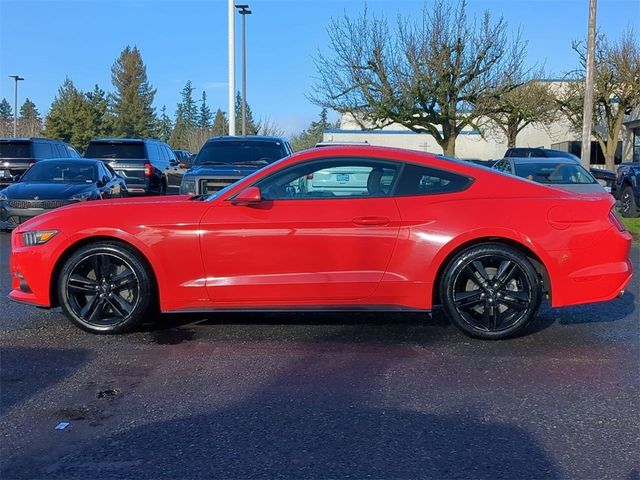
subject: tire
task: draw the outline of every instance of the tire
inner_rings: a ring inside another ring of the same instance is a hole
[[[535,316],[539,308],[542,295],[540,278],[532,264],[523,254],[511,247],[501,244],[489,243],[470,247],[454,257],[447,265],[442,276],[440,286],[441,298],[445,312],[453,324],[469,336],[484,339],[501,339],[511,337],[522,331]]]
[[[71,322],[83,330],[98,334],[112,334],[130,331],[139,324],[155,304],[155,288],[149,268],[139,254],[132,249],[122,244],[114,242],[97,242],[83,247],[71,255],[64,264],[58,278],[58,296],[62,309]]]
[[[623,190],[620,199],[620,212],[623,217],[635,217],[639,216],[639,209],[635,199],[633,188],[630,186],[626,186]]]

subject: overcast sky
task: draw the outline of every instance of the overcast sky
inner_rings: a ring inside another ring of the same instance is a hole
[[[151,84],[158,89],[154,104],[158,110],[164,105],[173,114],[181,90],[187,80],[192,80],[197,98],[206,90],[211,108],[227,109],[227,0],[180,1],[176,0],[97,1],[83,0],[58,1],[0,0],[0,98],[5,97],[13,106],[13,82],[7,75],[18,74],[27,79],[20,84],[19,104],[27,97],[35,102],[40,112],[45,114],[65,76],[69,76],[80,90],[91,90],[96,83],[105,90],[111,91],[110,67],[125,45],[137,45],[142,54]],[[235,3],[248,3],[253,12],[247,19],[248,79],[248,99],[257,117],[270,117],[290,134],[302,129],[317,116],[319,109],[306,99],[316,72],[311,58],[318,49],[327,49],[326,27],[331,18],[344,14],[355,15],[365,7],[363,0],[245,0]],[[549,77],[558,76],[576,66],[576,58],[571,49],[571,41],[585,36],[589,0],[469,0],[471,13],[479,13],[486,9],[496,16],[503,15],[512,29],[522,28],[529,45],[529,62],[544,64]],[[599,0],[598,27],[609,36],[617,38],[628,25],[640,25],[640,0]],[[392,19],[399,13],[416,16],[424,3],[420,1],[398,0],[368,1],[369,9],[377,13],[385,13]],[[237,86],[240,86],[240,43],[237,52]],[[240,22],[238,18],[236,33],[240,36]]]

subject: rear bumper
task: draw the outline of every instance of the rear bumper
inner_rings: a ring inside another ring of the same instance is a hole
[[[552,280],[551,304],[555,307],[567,306],[608,301],[617,298],[624,290],[632,277],[633,269],[632,263],[629,257],[632,240],[631,235],[627,232],[621,232],[613,226],[598,244],[573,251],[560,251],[551,253],[557,263],[557,273]]]

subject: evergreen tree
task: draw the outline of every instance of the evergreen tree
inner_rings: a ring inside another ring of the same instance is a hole
[[[95,137],[110,137],[113,133],[113,124],[114,120],[108,110],[108,100],[104,91],[96,84],[93,91],[85,93],[88,103],[92,134]]]
[[[294,151],[298,151],[313,148],[318,143],[322,141],[324,131],[335,126],[328,119],[328,113],[326,108],[322,108],[318,121],[313,121],[306,130],[304,130],[299,134],[292,137],[291,141],[291,145]]]
[[[194,89],[190,80],[185,85],[181,92],[181,102],[177,104],[175,125],[171,137],[170,143],[173,148],[180,149],[189,148],[190,140],[196,132],[198,121],[198,110],[195,102],[193,98],[193,93]]]
[[[18,136],[23,137],[31,137],[40,135],[42,131],[42,119],[34,103],[27,97],[20,109],[18,123]]]
[[[89,141],[93,136],[91,109],[89,102],[84,94],[77,89],[71,80],[67,77],[62,85],[59,87],[57,95],[52,103],[49,113],[45,120],[45,135],[52,138],[57,138],[69,143],[81,151],[84,151]]]
[[[206,102],[206,92],[203,90],[202,95],[200,108],[198,116],[198,126],[200,130],[208,131],[211,127],[213,118],[212,113],[209,107]]]
[[[0,137],[8,137],[12,136],[13,132],[13,112],[10,104],[4,97],[0,103]]]
[[[247,101],[246,108],[246,135],[257,135],[260,130],[260,124],[254,121],[252,111],[250,106]],[[235,105],[236,117],[236,134],[240,135],[242,131],[242,98],[239,92],[237,92],[236,97]]]
[[[228,135],[229,129],[229,125],[228,120],[225,113],[219,108],[216,112],[211,130],[212,136],[221,136]]]
[[[147,137],[152,133],[155,122],[155,114],[152,105],[155,96],[156,90],[151,87],[147,78],[146,69],[139,51],[135,45],[133,48],[127,45],[112,66],[112,82],[116,91],[110,95],[111,109],[114,115],[114,135],[126,137]]]
[[[155,136],[164,142],[169,142],[172,132],[173,128],[173,124],[170,118],[166,112],[166,107],[164,104],[161,109],[161,114],[157,123],[156,128]]]

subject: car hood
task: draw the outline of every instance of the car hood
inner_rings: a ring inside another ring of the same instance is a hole
[[[195,166],[188,170],[185,175],[190,176],[208,176],[212,175],[229,176],[239,176],[244,177],[258,170],[262,166],[257,166],[237,167],[231,164],[227,165],[205,165]]]
[[[46,200],[61,199],[66,199],[74,195],[95,189],[95,185],[91,183],[74,184],[68,183],[53,183],[31,182],[18,182],[7,187],[4,191],[9,199],[19,199],[23,200],[34,199]]]

